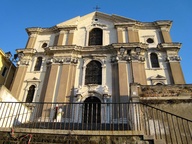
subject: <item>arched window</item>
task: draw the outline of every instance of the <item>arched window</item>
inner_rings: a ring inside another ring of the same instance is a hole
[[[150,56],[151,64],[152,68],[159,68],[159,64],[158,57],[156,53],[151,53]]]
[[[102,70],[101,63],[97,61],[94,60],[90,62],[87,64],[86,70],[85,81],[85,85],[90,84],[101,84],[102,82]]]
[[[38,57],[36,61],[35,68],[34,66],[34,71],[40,71],[42,63],[42,57]]]
[[[102,41],[103,37],[102,39],[103,33],[102,29],[96,28],[95,28],[91,30],[89,34],[89,43],[90,47],[92,45],[102,45]]]
[[[27,103],[31,103],[33,100],[34,95],[35,91],[35,86],[33,85],[32,84],[29,88],[26,100]]]

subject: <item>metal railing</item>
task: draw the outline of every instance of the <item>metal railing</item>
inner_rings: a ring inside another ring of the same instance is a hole
[[[80,130],[87,131],[85,130],[100,131],[138,131],[143,133],[143,135],[150,135],[154,136],[154,139],[162,139],[166,141],[166,143],[183,144],[192,143],[192,121],[178,116],[159,109],[139,102],[137,103],[71,103],[22,103],[0,102],[0,128],[11,127],[25,128],[40,129],[48,129],[71,130]]]

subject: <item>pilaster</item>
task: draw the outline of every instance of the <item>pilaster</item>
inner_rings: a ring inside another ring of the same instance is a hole
[[[21,89],[23,84],[24,80],[27,70],[27,65],[22,65],[24,66],[19,66],[16,71],[15,77],[13,83],[13,84],[11,88],[11,92],[13,96],[19,100],[21,100],[19,96],[20,96]]]
[[[144,63],[143,63],[139,61],[132,61],[132,66],[134,81],[134,83],[139,83],[143,85],[146,85],[147,84],[146,75],[145,68],[144,67]]]
[[[28,41],[26,47],[27,48],[34,48],[35,43],[37,38],[37,34],[31,34],[28,39]]]
[[[170,34],[169,29],[165,28],[161,28],[161,32],[164,44],[165,43],[171,43],[172,42]]]
[[[123,32],[122,28],[117,28],[117,39],[118,43],[123,43]]]
[[[53,102],[54,98],[54,92],[56,87],[57,77],[58,69],[59,65],[57,64],[51,64],[50,69],[50,71],[48,79],[47,84],[43,84],[46,85],[47,85],[45,92],[45,95],[44,102]]]
[[[128,27],[128,40],[130,43],[133,42],[139,42],[139,38],[138,31],[136,30],[132,27]]]
[[[59,35],[58,36],[58,40],[57,45],[63,45],[64,35],[65,34],[64,31],[60,31]]]
[[[118,76],[119,90],[120,102],[126,102],[128,101],[129,91],[129,84],[128,75],[127,62],[125,61],[119,61],[118,64]]]
[[[174,83],[175,84],[185,84],[185,82],[182,70],[180,64],[180,62],[173,62],[175,63],[171,62],[170,65],[171,70],[172,72]]]
[[[118,71],[118,63],[114,63],[110,64],[112,65],[112,97],[113,103],[117,102],[121,102],[119,100],[119,87],[118,74],[119,76]]]
[[[59,87],[58,90],[57,102],[70,102],[72,93],[73,93],[74,84],[75,80],[76,69],[76,65],[74,64],[70,64],[71,63],[67,64],[63,64],[61,69],[61,73],[60,80],[58,87]]]
[[[70,30],[68,36],[67,45],[72,45],[73,44],[74,30]]]

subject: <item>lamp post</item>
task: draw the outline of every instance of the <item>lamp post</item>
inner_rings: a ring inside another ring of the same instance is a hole
[[[22,51],[17,54],[14,54],[13,59],[12,57],[10,68],[9,66],[8,72],[5,78],[5,80],[3,84],[5,87],[9,76],[9,74],[13,65],[13,62],[17,62],[18,58],[20,59],[23,55],[24,55]],[[6,53],[5,52],[5,56],[9,61],[10,59],[12,56],[12,55],[10,51]]]

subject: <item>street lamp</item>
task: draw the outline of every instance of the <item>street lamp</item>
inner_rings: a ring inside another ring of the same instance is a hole
[[[17,62],[18,60],[19,59],[24,56],[24,54],[22,51],[16,54],[14,54],[13,59],[12,57],[10,68],[9,66],[8,72],[5,78],[5,80],[3,84],[4,85],[6,85],[8,77],[9,77],[9,74],[13,64],[13,62]],[[12,55],[10,51],[5,53],[5,56],[9,61],[10,59],[12,56]]]

